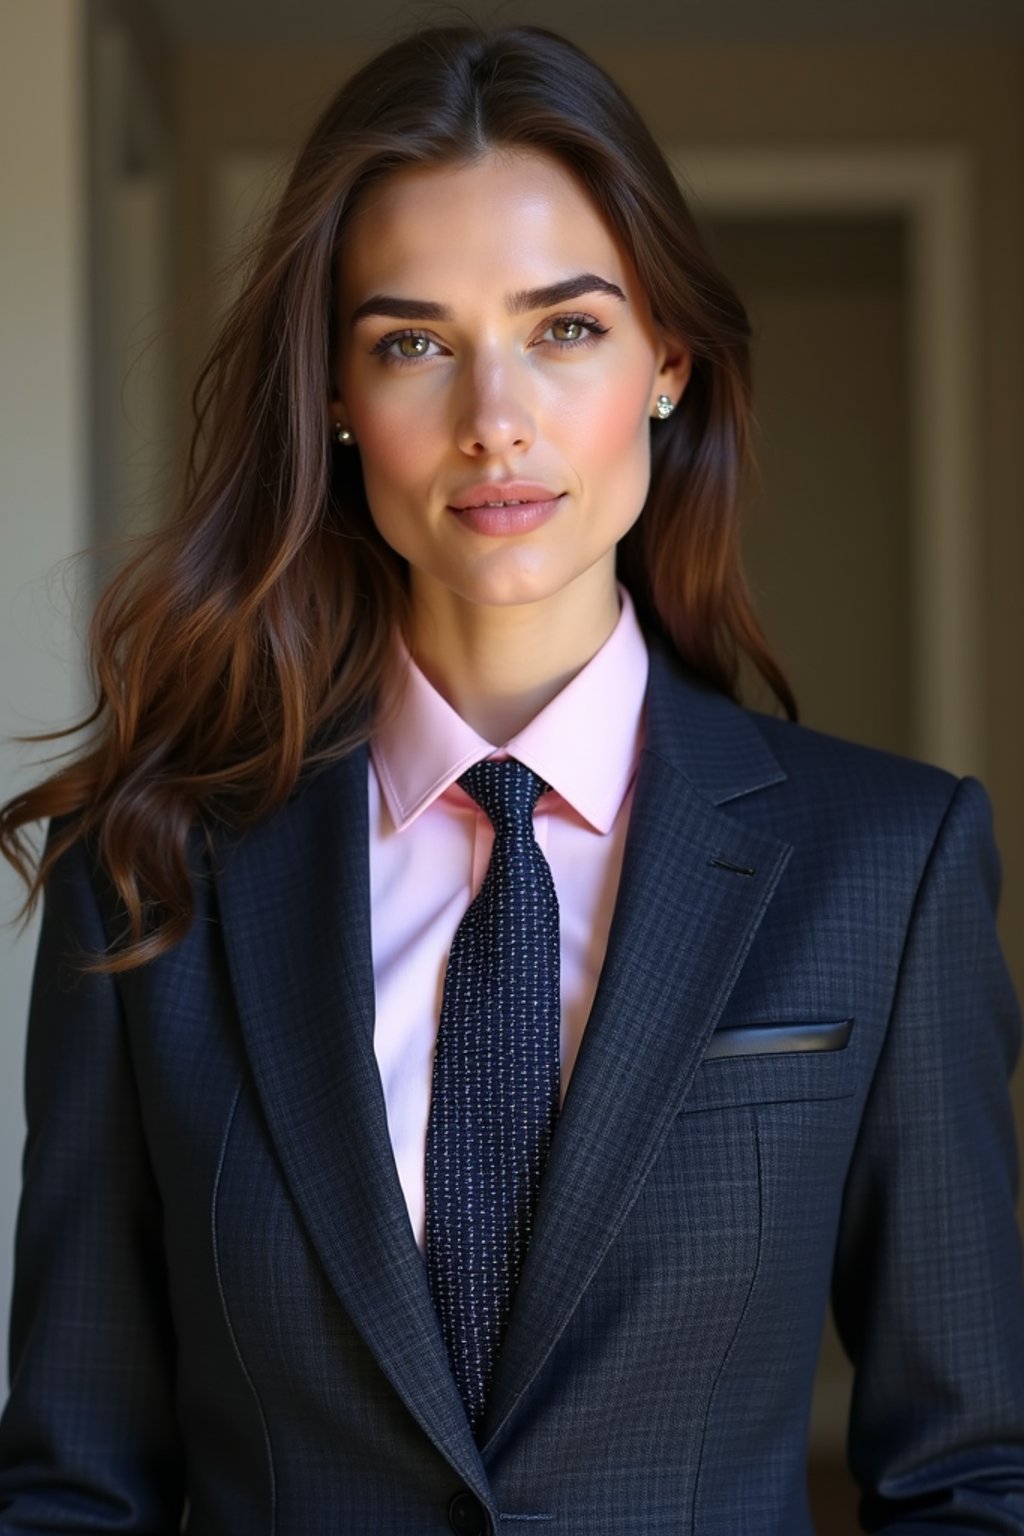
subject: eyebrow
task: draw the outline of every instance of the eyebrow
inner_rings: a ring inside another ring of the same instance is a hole
[[[523,290],[507,295],[505,302],[507,311],[514,315],[553,306],[587,294],[602,293],[627,303],[626,296],[618,285],[593,273],[583,273],[542,287]],[[416,321],[451,321],[454,317],[450,307],[432,301],[403,298],[377,293],[359,305],[351,315],[351,326],[369,315]]]

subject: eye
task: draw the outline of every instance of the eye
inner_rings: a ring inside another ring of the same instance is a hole
[[[608,327],[602,325],[592,316],[581,314],[572,314],[555,317],[548,325],[548,331],[555,332],[560,330],[570,334],[562,336],[555,335],[554,339],[559,348],[563,350],[593,344],[598,336],[607,333]]]
[[[398,332],[392,332],[380,338],[371,349],[371,355],[381,355],[386,362],[398,364],[414,363],[421,358],[431,355],[427,350],[430,345],[437,345],[432,338],[422,332],[409,330]]]

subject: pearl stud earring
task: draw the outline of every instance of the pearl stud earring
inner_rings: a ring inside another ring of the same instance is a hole
[[[354,445],[355,441],[353,433],[339,422],[334,425],[332,434],[335,442],[340,445],[347,446]]]

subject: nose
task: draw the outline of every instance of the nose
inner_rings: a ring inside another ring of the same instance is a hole
[[[528,448],[534,440],[536,431],[528,382],[513,365],[492,358],[488,360],[481,359],[467,372],[455,428],[456,442],[463,453],[474,457],[500,456],[512,451]]]

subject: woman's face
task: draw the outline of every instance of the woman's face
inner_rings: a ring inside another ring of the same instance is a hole
[[[553,596],[599,566],[613,591],[615,545],[639,516],[650,483],[649,430],[657,395],[665,392],[677,403],[689,376],[689,353],[657,333],[630,261],[572,175],[546,154],[516,152],[450,167],[399,171],[367,193],[353,213],[340,254],[338,374],[330,418],[351,428],[358,446],[368,502],[381,537],[409,563],[413,598],[435,583],[456,599],[479,605],[527,604]],[[555,505],[539,517],[528,510],[466,514],[466,501],[550,499]]]

